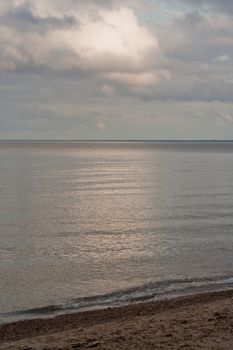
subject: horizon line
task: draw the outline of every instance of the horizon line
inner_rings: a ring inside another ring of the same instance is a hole
[[[233,142],[233,139],[0,139],[0,142]]]

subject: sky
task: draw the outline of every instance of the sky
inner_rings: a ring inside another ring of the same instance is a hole
[[[64,0],[1,0],[0,5],[0,139],[108,139],[233,139],[233,0]]]

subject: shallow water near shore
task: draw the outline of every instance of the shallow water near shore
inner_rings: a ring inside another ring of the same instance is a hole
[[[231,288],[233,284],[233,261],[232,257],[233,237],[233,143],[204,142],[13,142],[0,142],[0,322],[11,320],[76,309],[102,307],[122,303],[129,303],[138,299],[153,298],[190,291]]]

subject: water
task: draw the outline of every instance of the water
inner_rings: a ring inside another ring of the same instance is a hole
[[[231,288],[233,281],[233,143],[169,142],[78,142],[19,142],[1,142],[0,147],[0,322],[6,322],[15,319],[53,314],[76,309],[101,307],[126,303],[148,297],[154,298],[209,289]]]

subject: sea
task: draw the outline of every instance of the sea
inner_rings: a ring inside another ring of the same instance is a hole
[[[39,317],[52,317],[58,314],[118,306],[151,300],[158,300],[171,297],[233,288],[233,142],[199,141],[130,141],[80,142],[50,141],[0,142],[0,323]]]

